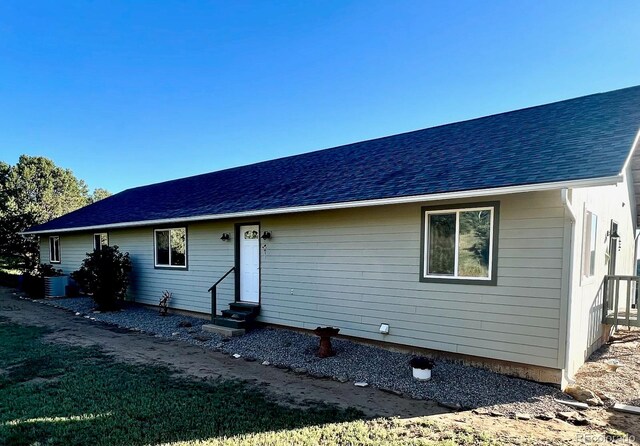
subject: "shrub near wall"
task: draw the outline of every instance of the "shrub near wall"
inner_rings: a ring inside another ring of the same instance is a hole
[[[129,281],[129,274],[131,270],[131,262],[128,253],[121,253],[118,246],[104,246],[87,254],[79,270],[74,272],[70,275],[79,285],[82,290],[91,295],[100,310],[106,311],[118,309],[120,301],[124,300]]]

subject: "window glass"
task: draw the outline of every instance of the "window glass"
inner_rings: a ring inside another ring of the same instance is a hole
[[[186,266],[186,231],[183,227],[178,229],[171,229],[170,232],[171,261],[171,265],[178,266]]]
[[[164,231],[156,231],[156,264],[161,265],[169,265],[169,231],[168,230]]]
[[[187,237],[186,228],[171,228],[169,229],[155,230],[155,263],[157,266],[182,267],[186,267],[187,263]]]
[[[491,211],[487,210],[480,210],[478,211],[464,211],[459,214],[460,222],[459,226],[458,275],[465,277],[489,277],[489,271],[490,243],[491,219]]]
[[[426,210],[424,258],[425,266],[423,277],[466,279],[493,280],[496,276],[492,273],[494,230],[494,214],[497,204],[484,207],[474,207],[446,210]]]
[[[456,214],[433,214],[429,216],[429,236],[428,259],[428,274],[453,275],[455,266],[455,243],[456,221]]]
[[[594,213],[592,215],[591,233],[590,236],[591,240],[590,247],[590,267],[589,272],[592,277],[595,273],[595,259],[596,255],[597,235],[597,217]]]
[[[50,246],[50,262],[54,262],[56,263],[60,262],[59,238],[58,236],[54,236],[49,238]]]
[[[108,234],[106,233],[97,233],[99,234],[94,234],[94,249],[101,249],[106,246],[108,246]]]
[[[597,244],[597,216],[590,211],[585,210],[583,244],[583,275],[586,277],[592,277],[595,273],[596,248]]]

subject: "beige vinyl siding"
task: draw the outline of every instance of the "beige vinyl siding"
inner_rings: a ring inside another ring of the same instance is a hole
[[[40,242],[41,263],[50,264],[57,269],[62,269],[65,274],[69,274],[78,269],[87,253],[93,251],[93,234],[74,234],[62,233],[60,234],[50,234],[53,236],[59,236],[60,256],[60,263],[50,262],[49,245],[49,236],[41,236]]]
[[[551,192],[487,198],[501,201],[497,286],[467,285],[452,283],[419,283],[421,205],[415,204],[301,214],[263,218],[263,230],[272,230],[273,236],[263,256],[261,321],[312,329],[320,325],[337,325],[344,334],[402,344],[553,367],[559,367],[558,346],[564,214],[559,192]],[[378,333],[380,323],[389,323],[391,328],[389,336]]]
[[[207,289],[233,265],[233,243],[220,241],[222,230],[215,229],[218,224],[199,223],[187,225],[187,269],[169,268],[154,268],[153,228],[143,228],[114,231],[110,234],[110,242],[129,252],[132,260],[133,271],[130,292],[137,302],[157,305],[164,289],[169,290],[173,295],[170,305],[176,308],[206,313],[210,312],[210,300]],[[220,286],[219,295],[219,308],[233,300],[233,275]],[[181,225],[172,225],[173,228]]]
[[[424,283],[419,281],[421,214],[421,203],[260,217],[243,221],[260,221],[262,231],[272,231],[273,239],[261,242],[261,321],[306,329],[330,325],[339,327],[342,334],[363,338],[550,367],[559,368],[559,341],[564,214],[559,191],[502,196],[470,201],[501,201],[497,286],[465,285],[454,283]],[[138,302],[157,304],[164,288],[173,292],[171,307],[208,313],[210,309],[208,288],[234,264],[234,225],[243,219],[188,224],[188,270],[155,269],[153,265],[153,227],[109,231],[109,241],[130,252],[133,263],[131,294]],[[222,283],[218,300],[220,309],[233,299],[234,278],[232,274]],[[379,333],[380,323],[390,323],[390,333],[386,336]],[[220,241],[223,231],[232,234],[231,242]],[[62,256],[65,263],[65,240],[62,236]],[[91,249],[90,234],[83,250]],[[450,204],[466,203],[458,199]]]

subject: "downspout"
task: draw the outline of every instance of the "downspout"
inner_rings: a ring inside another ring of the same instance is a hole
[[[571,341],[572,337],[570,332],[572,319],[572,308],[573,300],[572,295],[573,273],[573,260],[574,228],[576,217],[572,204],[569,199],[569,189],[563,188],[561,191],[561,199],[569,218],[571,226],[570,231],[570,240],[568,262],[568,266],[567,305],[567,325],[566,334],[565,357],[565,362],[563,370],[563,382],[570,384],[575,381],[570,377],[568,372],[570,364]]]

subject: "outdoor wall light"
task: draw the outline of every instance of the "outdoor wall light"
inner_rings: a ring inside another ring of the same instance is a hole
[[[390,328],[389,324],[383,323],[382,325],[381,323],[379,330],[381,334],[389,334],[389,330]]]
[[[223,233],[220,239],[223,241],[229,241],[230,239],[230,234],[228,233]]]
[[[263,235],[260,237],[264,240],[268,240],[272,238],[271,232],[269,231],[264,231]]]
[[[621,238],[619,234],[618,233],[616,228],[612,234],[611,231],[607,231],[607,236],[611,237],[612,238],[617,238],[619,241]]]

